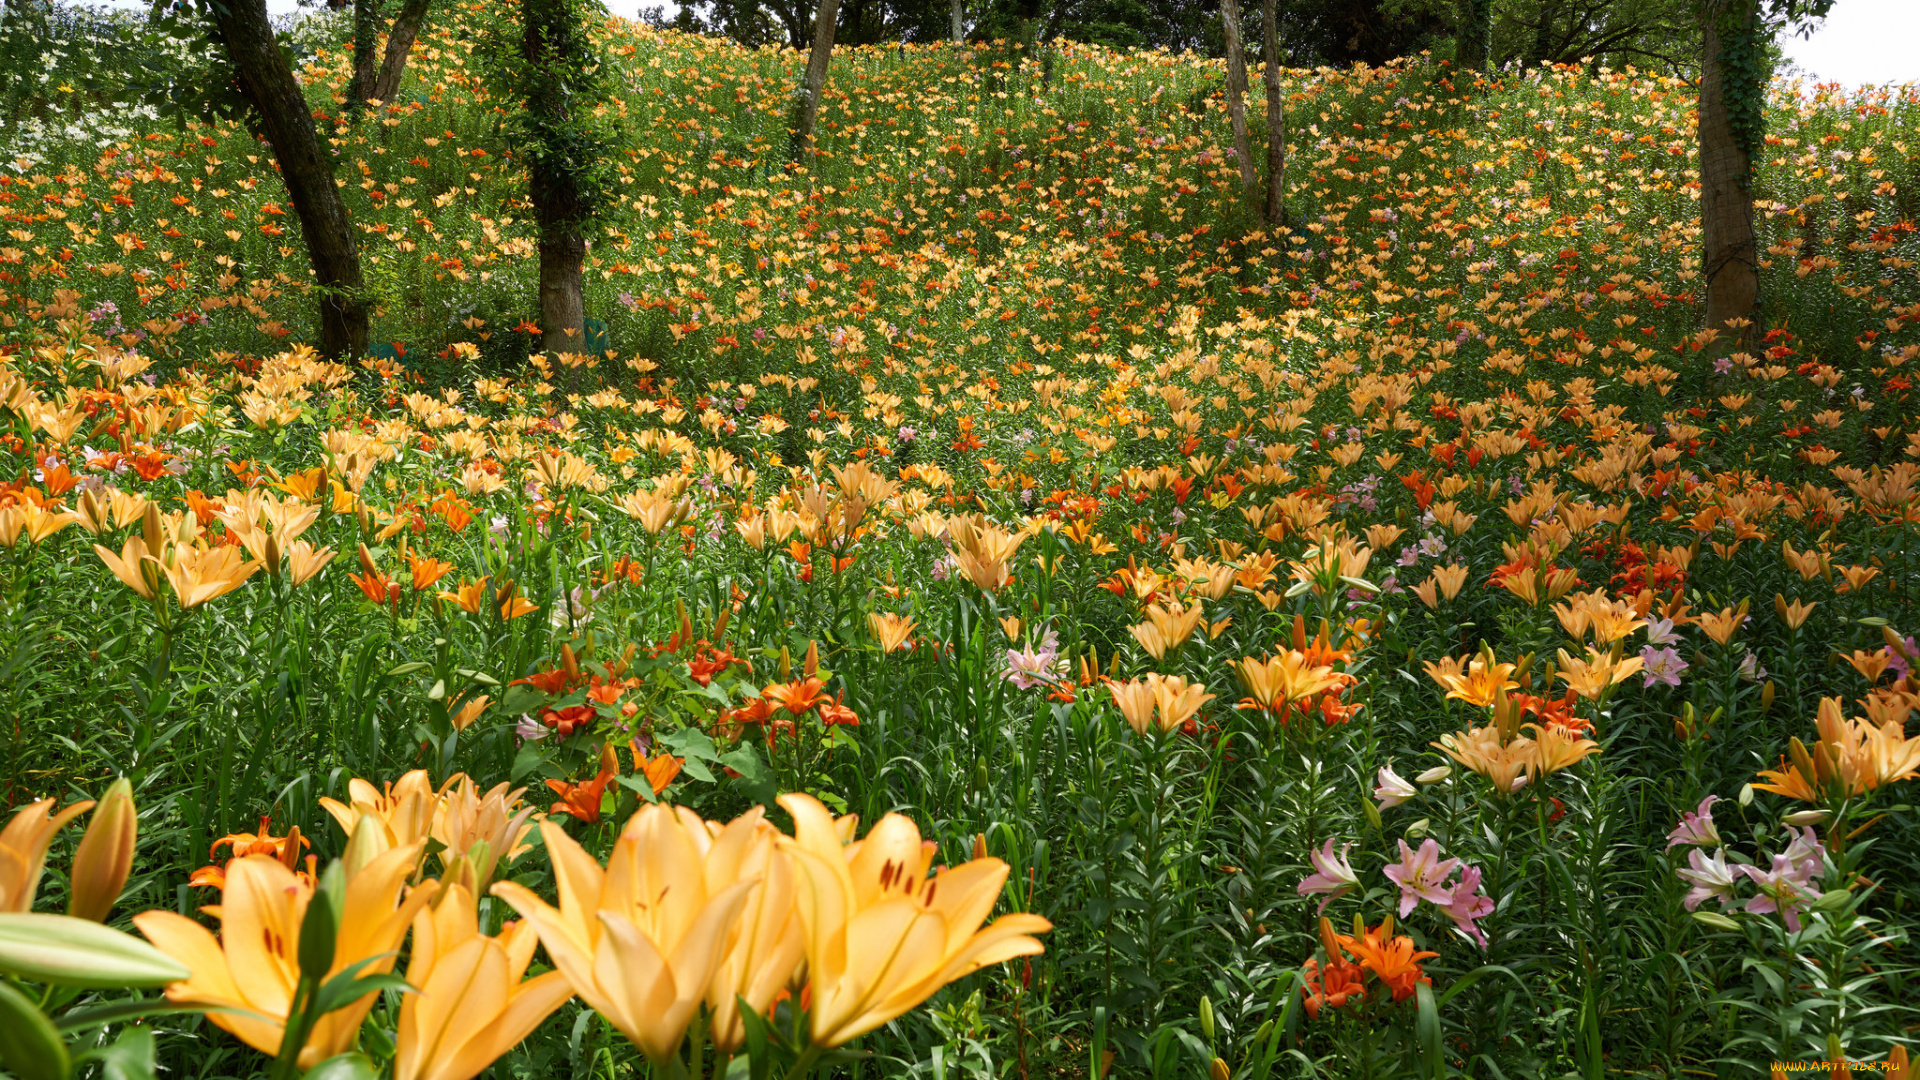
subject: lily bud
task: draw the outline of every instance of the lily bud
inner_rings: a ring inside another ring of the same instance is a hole
[[[1209,1070],[1210,1080],[1230,1080],[1231,1073],[1225,1061],[1215,1056],[1211,1061]]]
[[[1820,824],[1828,818],[1829,814],[1826,810],[1813,809],[1800,811],[1786,815],[1783,819],[1785,824],[1796,827]]]
[[[347,875],[341,861],[335,861],[322,876],[317,889],[309,902],[299,930],[297,957],[302,979],[312,979],[316,985],[325,978],[335,959],[340,919],[344,905]],[[356,828],[354,839],[377,830]],[[355,845],[350,839],[349,850]]]
[[[1209,997],[1203,994],[1199,1004],[1199,1023],[1203,1037],[1211,1044],[1216,1037],[1216,1027],[1214,1010]]]
[[[1418,774],[1415,778],[1416,783],[1422,785],[1431,785],[1443,782],[1451,775],[1451,768],[1447,766],[1437,766]]]
[[[122,989],[160,987],[189,978],[191,971],[142,940],[92,921],[48,913],[0,913],[0,974],[33,982],[92,989]]]
[[[137,836],[137,810],[128,780],[123,777],[114,783],[93,810],[87,831],[77,847],[72,864],[68,915],[96,922],[103,922],[117,900],[130,873]]]
[[[156,504],[149,502],[142,520],[143,537],[149,551],[157,554],[162,548],[165,538]]]
[[[358,818],[339,861],[348,877],[356,875],[360,870],[390,849],[388,831],[382,822],[372,814],[362,813]]]

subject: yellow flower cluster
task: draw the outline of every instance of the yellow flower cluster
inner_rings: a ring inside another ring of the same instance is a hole
[[[576,993],[657,1064],[678,1060],[690,1025],[703,1012],[715,1051],[730,1057],[747,1041],[739,1002],[763,1014],[789,994],[805,1002],[813,1052],[842,1045],[917,1006],[945,984],[990,964],[1043,951],[1035,935],[1052,929],[1039,915],[1008,914],[985,926],[1009,873],[1004,861],[985,857],[929,873],[936,848],[907,817],[889,813],[861,840],[854,815],[836,818],[812,796],[791,793],[779,801],[797,823],[792,838],[772,827],[759,807],[725,825],[665,804],[646,805],[624,825],[604,867],[552,820],[538,825],[557,880],[557,907],[518,882],[499,882],[491,890],[523,917],[491,937],[480,932],[475,900],[496,852],[518,855],[528,816],[504,785],[482,795],[466,776],[433,790],[422,771],[380,788],[355,779],[348,804],[325,799],[325,809],[350,830],[338,934],[328,978],[361,964],[361,974],[387,971],[410,926],[414,937],[394,1063],[395,1080],[471,1080]],[[180,914],[148,910],[134,919],[142,934],[193,973],[167,990],[170,1000],[206,1008],[209,1020],[265,1053],[278,1053],[297,999],[303,922],[318,894],[312,877],[267,854],[250,854],[228,864],[219,907],[220,937]],[[316,1022],[298,1056],[303,1069],[350,1048],[376,996],[371,992]],[[442,877],[413,885],[431,839],[444,845]],[[525,979],[536,945],[543,945],[557,970]]]

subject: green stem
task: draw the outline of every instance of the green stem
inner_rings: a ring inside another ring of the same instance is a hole
[[[292,1080],[298,1073],[298,1060],[308,1032],[317,1018],[317,987],[311,978],[302,978],[298,984],[288,1014],[288,1023],[284,1030],[282,1043],[269,1074],[269,1080]]]
[[[801,1054],[793,1066],[786,1075],[786,1080],[797,1080],[811,1075],[813,1066],[817,1060],[824,1052],[825,1048],[810,1043]]]

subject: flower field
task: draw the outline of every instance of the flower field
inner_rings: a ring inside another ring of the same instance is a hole
[[[0,786],[0,1030],[13,1076],[767,1077],[1749,1077],[1801,1060],[1903,1069],[1920,1030],[1916,958],[1920,535],[1920,92],[1776,86],[1756,188],[1766,322],[1747,343],[1702,331],[1692,87],[1648,72],[1553,69],[1456,82],[1442,64],[1286,72],[1291,228],[1267,228],[1242,206],[1218,62],[1154,52],[905,45],[841,50],[808,166],[788,162],[786,123],[803,58],[610,21],[595,31],[615,86],[614,205],[590,236],[586,353],[532,359],[535,266],[525,185],[480,72],[485,6],[436,11],[395,103],[337,126],[348,55],[326,37],[301,74],[335,161],[376,302],[373,357],[334,364],[305,346],[311,276],[270,153],[242,128],[136,121],[0,146]],[[86,90],[51,59],[47,109]]]

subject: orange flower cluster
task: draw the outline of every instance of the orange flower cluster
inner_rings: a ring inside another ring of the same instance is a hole
[[[1431,985],[1419,961],[1439,955],[1435,952],[1416,949],[1410,936],[1393,936],[1394,918],[1389,913],[1378,926],[1367,928],[1356,914],[1353,935],[1336,934],[1329,918],[1320,918],[1320,936],[1326,960],[1324,966],[1316,956],[1306,959],[1301,990],[1309,1017],[1317,1019],[1324,1007],[1339,1008],[1366,996],[1375,984],[1382,988],[1392,1002],[1401,1002],[1414,995],[1417,985]]]

